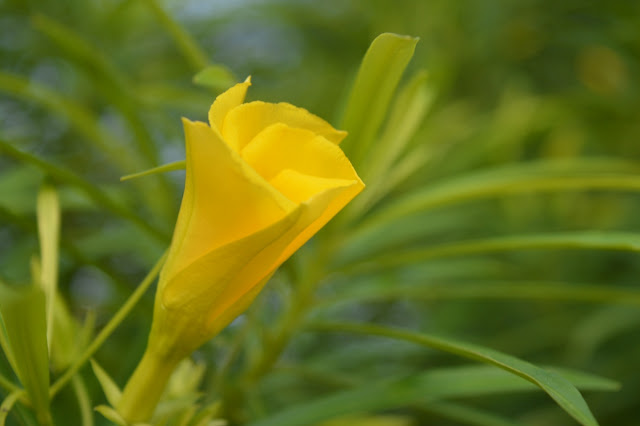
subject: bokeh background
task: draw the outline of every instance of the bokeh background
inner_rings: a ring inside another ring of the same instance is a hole
[[[120,183],[120,176],[185,158],[180,117],[203,120],[216,94],[251,74],[250,98],[302,106],[339,126],[349,91],[366,48],[379,33],[390,32],[421,37],[403,81],[426,69],[427,102],[401,160],[380,200],[367,206],[337,250],[319,295],[330,301],[309,314],[310,318],[342,318],[383,323],[452,336],[491,347],[542,365],[550,364],[588,371],[622,383],[619,392],[584,394],[601,425],[636,425],[640,420],[640,301],[638,247],[640,199],[631,189],[580,187],[558,191],[528,190],[526,184],[492,197],[479,195],[414,211],[372,229],[358,225],[404,197],[468,176],[467,184],[482,183],[483,170],[504,170],[495,176],[509,183],[508,167],[539,165],[579,164],[580,177],[640,172],[640,1],[335,0],[316,1],[0,0],[0,214],[0,278],[13,284],[30,281],[29,259],[38,251],[35,217],[35,195],[44,180],[57,184],[63,201],[62,255],[59,286],[73,314],[82,322],[93,311],[98,329],[108,320],[167,246],[181,197],[182,171]],[[250,314],[256,326],[238,339],[244,316],[195,356],[210,365],[201,388],[210,400],[226,394],[236,420],[249,421],[354,384],[461,362],[452,356],[397,342],[303,333],[291,335],[277,361],[250,389],[221,389],[215,366],[227,359],[231,342],[238,342],[226,381],[242,373],[243,363],[265,350],[261,342],[295,286],[296,267],[314,257],[314,242],[280,272]],[[396,256],[449,243],[514,235],[557,235],[596,230],[615,250],[579,247],[515,249],[498,253],[479,253],[434,261]],[[95,357],[122,386],[144,349],[153,299],[151,293]],[[464,403],[530,425],[565,425],[572,421],[541,392],[468,398]],[[395,409],[396,421],[444,425],[473,424],[427,406]],[[348,274],[342,269],[395,254],[395,264]],[[57,403],[59,419],[75,410],[72,395],[64,392]],[[83,370],[96,405],[105,401],[88,368]],[[209,64],[218,66],[204,84],[193,77]],[[3,358],[0,371],[9,371]]]

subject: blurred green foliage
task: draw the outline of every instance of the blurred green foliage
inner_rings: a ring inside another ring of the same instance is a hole
[[[327,395],[460,363],[457,358],[407,343],[377,338],[304,331],[308,320],[373,322],[464,339],[541,364],[570,367],[620,381],[619,392],[586,392],[584,396],[601,425],[635,426],[640,416],[640,289],[638,285],[640,149],[640,1],[605,1],[357,0],[298,1],[0,0],[0,279],[16,284],[30,282],[30,259],[38,250],[36,195],[45,178],[59,189],[62,208],[61,255],[59,289],[80,324],[93,315],[100,330],[167,247],[181,195],[182,173],[174,172],[119,183],[119,177],[185,158],[180,116],[203,120],[216,93],[252,74],[251,99],[291,102],[339,125],[360,60],[374,37],[386,31],[421,37],[387,121],[373,147],[396,143],[397,129],[408,129],[402,148],[387,165],[383,154],[356,165],[369,187],[358,201],[281,269],[254,307],[194,356],[209,366],[201,386],[206,404],[222,398],[225,415],[237,423],[256,421]],[[428,398],[380,407],[384,416],[362,416],[359,424],[484,424],[565,425],[569,417],[539,393],[487,392],[435,403]],[[120,385],[124,383],[143,351],[150,322],[153,296],[149,293],[95,357]],[[80,411],[71,389],[65,389],[54,399],[53,416],[58,424],[79,424]],[[88,367],[81,370],[93,407],[107,401]],[[9,422],[32,424],[29,412],[19,408]],[[11,377],[8,360],[1,358],[0,375]],[[305,279],[321,283],[306,295]]]

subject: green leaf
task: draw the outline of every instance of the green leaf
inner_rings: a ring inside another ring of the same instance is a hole
[[[221,65],[210,65],[198,72],[193,78],[194,83],[204,87],[207,87],[220,92],[229,88],[235,84],[238,81],[228,68]]]
[[[89,345],[68,369],[65,373],[56,380],[52,385],[50,391],[50,395],[53,396],[58,393],[77,372],[92,356],[104,342],[125,318],[141,298],[158,275],[166,259],[166,252],[156,263],[146,276],[116,313],[104,327],[100,331]]]
[[[59,372],[70,365],[78,354],[86,345],[87,338],[82,334],[79,326],[75,319],[70,312],[63,297],[58,293],[55,297],[54,303],[55,305],[53,321],[53,340],[50,344],[50,353],[52,368],[55,372]]]
[[[80,411],[80,415],[81,421],[82,426],[94,426],[93,414],[92,412],[90,396],[85,384],[81,376],[77,375],[72,378],[72,384],[73,388]]]
[[[270,417],[251,424],[251,426],[292,425],[312,424],[338,416],[354,413],[379,411],[415,405],[431,411],[432,407],[436,409],[444,404],[441,400],[456,398],[473,398],[481,396],[520,392],[528,392],[537,390],[536,386],[522,378],[493,366],[465,366],[438,368],[407,377],[368,382],[359,386],[289,408]],[[617,390],[620,386],[613,381],[588,374],[558,368],[557,373],[567,378],[578,388],[593,390]]]
[[[95,406],[95,410],[104,416],[108,420],[120,426],[129,426],[123,418],[119,414],[116,410],[108,406],[104,405]],[[144,426],[142,425],[135,425],[138,426]]]
[[[368,271],[381,269],[451,257],[475,255],[482,255],[516,250],[565,249],[595,250],[640,251],[640,233],[596,231],[579,231],[577,232],[563,232],[547,234],[518,235],[442,244],[437,246],[374,257],[355,265],[351,265],[349,269],[359,270],[358,265]]]
[[[338,294],[329,299],[319,301],[318,307],[323,307],[346,303],[360,303],[364,301],[385,301],[401,298],[409,298],[413,300],[479,299],[509,299],[540,300],[626,304],[640,306],[640,289],[617,286],[559,282],[529,281],[522,281],[449,282],[441,284],[433,284],[417,285],[413,284],[383,285],[374,286],[370,285],[363,285],[346,288]]]
[[[48,355],[46,331],[45,296],[40,287],[30,286],[24,290],[16,290],[0,284],[0,314],[6,335],[0,342],[12,363],[12,367],[26,391],[40,422],[44,424],[49,424],[49,376]]]
[[[59,247],[60,225],[61,219],[60,204],[56,189],[52,185],[45,184],[38,193],[37,204],[37,214],[38,232],[40,244],[41,274],[39,278],[39,282],[44,292],[46,300],[47,338],[50,353],[53,342],[54,322],[54,315],[56,303],[58,279]]]
[[[414,75],[411,79],[399,92],[392,106],[388,121],[380,138],[371,149],[371,160],[363,166],[363,179],[367,181],[374,180],[383,180],[383,176],[389,168],[403,152],[415,134],[434,98],[434,93],[429,84],[427,71],[423,70]]]
[[[594,426],[598,424],[580,393],[569,381],[553,371],[546,370],[512,356],[481,346],[414,332],[369,324],[341,323],[314,323],[310,328],[316,331],[327,331],[374,335],[412,342],[435,349],[444,351],[470,359],[494,365],[508,372],[521,377],[539,387],[555,400],[558,404],[562,408],[583,426]],[[488,388],[486,381],[478,382],[478,392]],[[446,392],[448,384],[444,383],[438,392]]]
[[[102,190],[68,169],[53,164],[31,154],[18,150],[10,143],[0,139],[0,150],[19,161],[34,165],[56,180],[77,188],[89,197],[93,202],[114,214],[130,221],[160,242],[165,243],[170,240],[170,235],[166,232],[154,226],[120,203],[116,201]]]
[[[101,367],[95,360],[91,359],[90,362],[95,375],[98,380],[105,395],[110,405],[114,407],[118,404],[120,400],[122,395],[122,391],[120,389],[110,376]]]
[[[340,127],[350,133],[343,146],[355,166],[361,164],[378,131],[385,117],[392,97],[403,73],[414,52],[418,38],[388,33],[383,33],[372,42],[364,57],[354,84],[351,91],[347,105]]]
[[[572,355],[571,359],[584,360],[590,359],[595,356],[594,353],[601,348],[606,346],[606,342],[614,337],[636,331],[640,326],[640,310],[635,306],[631,306],[621,309],[620,306],[607,306],[592,313],[581,321],[577,326],[568,345],[568,352]]]
[[[431,403],[425,407],[426,411],[437,414],[448,419],[464,424],[478,426],[522,426],[522,423],[506,419],[485,411],[459,403],[442,402]]]
[[[8,415],[11,410],[13,406],[19,399],[21,395],[24,391],[22,390],[18,390],[12,392],[5,398],[0,406],[0,426],[4,426]]]
[[[349,219],[353,220],[364,212],[391,188],[386,185],[388,178],[389,169],[404,151],[422,122],[428,109],[434,98],[433,92],[429,87],[426,71],[420,71],[400,91],[392,107],[387,124],[380,138],[371,148],[370,159],[363,164],[359,171],[360,176],[367,184],[367,191],[354,200],[349,207]]]
[[[119,179],[122,181],[143,177],[155,174],[168,172],[172,171],[185,169],[186,165],[186,160],[178,161],[162,165],[151,169],[136,173],[123,176]]]
[[[640,190],[640,178],[637,173],[638,165],[626,161],[601,159],[564,161],[539,161],[493,168],[452,178],[426,186],[401,197],[360,224],[357,229],[358,233],[385,225],[419,212],[476,199],[535,192],[590,190],[596,189],[635,192]]]

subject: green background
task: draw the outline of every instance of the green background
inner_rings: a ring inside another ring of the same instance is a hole
[[[120,176],[185,158],[180,117],[203,120],[214,97],[232,83],[253,76],[248,98],[299,105],[339,126],[360,61],[372,40],[380,33],[393,32],[421,38],[402,82],[425,69],[430,102],[401,159],[416,163],[357,221],[332,250],[316,296],[326,302],[303,316],[307,319],[375,322],[449,336],[490,347],[533,362],[588,371],[621,382],[619,392],[585,392],[585,398],[602,425],[636,425],[640,418],[640,325],[638,185],[594,187],[583,183],[562,191],[534,190],[525,183],[493,196],[482,192],[483,184],[516,182],[528,165],[548,164],[534,175],[605,179],[622,173],[633,179],[640,169],[640,2],[567,0],[263,1],[0,1],[0,140],[18,151],[0,148],[0,279],[15,284],[30,282],[29,261],[38,250],[35,216],[36,193],[45,179],[59,187],[63,209],[60,290],[79,321],[94,311],[98,330],[111,316],[167,246],[181,197],[182,171],[119,183]],[[335,334],[292,332],[275,367],[245,390],[234,382],[268,344],[273,322],[282,316],[295,293],[300,271],[309,268],[324,240],[339,234],[339,225],[329,228],[282,268],[254,308],[195,356],[210,366],[201,388],[208,402],[223,394],[237,422],[258,419],[329,393],[374,381],[462,363],[458,358],[405,343]],[[481,395],[454,400],[526,425],[563,425],[573,421],[540,392]],[[133,369],[145,345],[153,299],[150,293],[95,357],[121,386]],[[401,404],[387,412],[414,419],[415,424],[481,424],[481,416],[466,422],[427,404]],[[416,210],[407,209],[381,226],[376,214],[432,187],[452,194],[452,199]],[[450,244],[512,236],[514,246],[496,253],[486,247],[428,259],[422,251]],[[54,419],[60,424],[74,424],[78,417],[71,392],[63,392],[54,402]],[[83,370],[95,405],[105,401],[89,368]],[[238,353],[222,380],[214,373],[236,343]],[[197,85],[192,79],[201,69],[217,63],[217,76]],[[8,364],[1,358],[0,372],[8,372]],[[457,190],[471,194],[456,200]],[[238,338],[248,320],[252,326]]]

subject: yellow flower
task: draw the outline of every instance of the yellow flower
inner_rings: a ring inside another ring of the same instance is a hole
[[[276,269],[363,189],[364,185],[338,145],[347,133],[335,129],[325,121],[303,109],[286,103],[243,102],[250,83],[248,79],[217,97],[209,112],[209,124],[184,120],[186,143],[186,180],[183,198],[168,257],[160,276],[156,297],[153,323],[146,354],[138,369],[154,370],[151,364],[176,363],[211,338],[247,308]],[[129,411],[141,411],[139,405],[119,410],[126,419]],[[127,420],[145,420],[145,414]],[[127,398],[126,388],[123,403]]]

